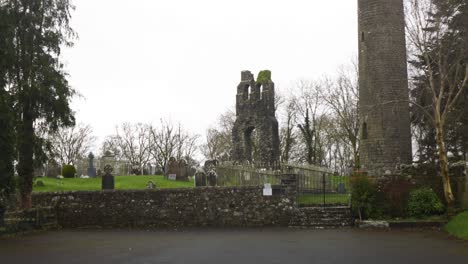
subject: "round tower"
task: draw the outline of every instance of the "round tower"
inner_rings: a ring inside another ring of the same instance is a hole
[[[409,164],[412,160],[412,154],[409,109],[409,98],[405,33],[405,24],[403,0],[358,0],[359,42],[359,110],[361,126],[360,166],[372,176],[380,176],[389,171],[393,173],[399,164]]]

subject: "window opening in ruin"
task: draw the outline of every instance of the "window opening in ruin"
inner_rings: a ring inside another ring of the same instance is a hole
[[[249,127],[245,132],[245,147],[246,159],[251,162],[254,162],[259,160],[258,144],[259,140],[258,138],[258,134],[255,128],[256,127]]]
[[[361,32],[361,42],[364,42],[365,40],[365,33],[363,32]]]
[[[362,139],[368,139],[368,127],[366,122],[364,122],[362,128]]]
[[[263,90],[263,85],[260,85],[259,89],[260,93],[260,100],[262,100]]]

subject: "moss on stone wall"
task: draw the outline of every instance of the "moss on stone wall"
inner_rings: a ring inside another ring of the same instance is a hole
[[[262,70],[264,71],[260,71],[257,77],[257,79],[256,83],[258,84],[262,84],[262,85],[267,83],[271,81],[271,71],[269,70]]]

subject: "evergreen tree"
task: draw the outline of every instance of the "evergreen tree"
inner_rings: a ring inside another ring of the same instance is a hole
[[[412,45],[416,52],[416,58],[412,63],[418,73],[414,78],[416,88],[413,92],[413,115],[417,118],[415,123],[422,135],[418,138],[423,147],[422,156],[426,155],[429,160],[434,156],[438,158],[431,159],[439,165],[446,201],[450,209],[454,204],[455,198],[452,191],[449,170],[449,152],[453,155],[466,156],[466,149],[465,142],[466,132],[464,128],[462,116],[466,113],[466,96],[468,85],[468,44],[466,35],[468,22],[467,17],[467,2],[460,0],[412,0],[411,4],[408,35]]]
[[[442,33],[441,41],[434,40],[431,44],[431,59],[433,64],[437,66],[436,62],[441,45],[452,48],[444,50],[446,51],[445,57],[449,60],[448,64],[453,64],[460,63],[466,65],[468,61],[468,3],[463,0],[444,0],[442,1],[433,1],[436,12],[429,15],[433,20],[442,20],[445,28]],[[436,165],[438,157],[436,137],[431,118],[424,114],[420,107],[430,109],[433,102],[430,93],[426,88],[429,82],[429,77],[426,73],[428,64],[423,54],[418,54],[417,59],[410,62],[417,69],[420,74],[416,75],[413,80],[415,87],[411,92],[413,99],[417,104],[413,105],[411,109],[413,123],[417,128],[418,135],[416,139],[419,147],[418,154],[420,160]],[[446,133],[445,138],[447,150],[451,155],[452,161],[456,161],[468,159],[468,108],[466,102],[468,102],[468,92],[465,91],[454,106],[447,120],[445,129]],[[441,77],[437,67],[432,67],[435,77]],[[463,82],[464,74],[459,74],[457,82]],[[435,30],[429,27],[424,30]],[[450,89],[445,89],[445,95]],[[461,58],[460,54],[465,54]]]
[[[2,201],[8,198],[8,196],[14,192],[14,183],[13,179],[14,171],[14,135],[13,118],[10,97],[6,90],[7,82],[7,74],[10,63],[11,53],[9,42],[11,35],[11,29],[7,26],[9,17],[5,11],[0,5],[0,36],[3,36],[0,39],[0,127],[1,131],[0,136],[0,211],[2,211],[3,204]]]
[[[44,141],[36,136],[36,127],[54,130],[61,126],[69,126],[74,124],[74,117],[69,105],[70,100],[74,93],[67,81],[67,74],[60,59],[61,49],[66,46],[71,46],[74,33],[69,24],[70,12],[73,8],[69,0],[12,0],[0,1],[1,9],[9,17],[7,26],[13,33],[8,44],[11,45],[11,61],[8,66],[6,82],[10,88],[9,93],[13,101],[17,139],[18,162],[17,169],[20,179],[19,189],[20,193],[20,207],[27,208],[31,206],[31,197],[35,159],[40,156]]]

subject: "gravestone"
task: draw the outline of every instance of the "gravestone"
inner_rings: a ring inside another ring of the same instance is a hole
[[[263,192],[263,196],[272,196],[273,194],[272,187],[270,183],[265,183],[264,185]]]
[[[337,187],[337,192],[340,194],[345,194],[346,192],[346,188],[344,183],[339,183]]]
[[[195,174],[195,183],[196,187],[202,187],[207,185],[207,177],[204,170],[202,169],[198,169]]]
[[[216,186],[217,182],[217,178],[218,176],[216,171],[214,167],[210,169],[207,174],[207,179],[209,186],[213,186],[212,187]]]
[[[189,170],[187,163],[184,159],[181,159],[178,163],[178,172],[176,175],[176,180],[181,181],[188,181],[188,168]]]
[[[92,177],[90,178],[95,178],[97,175],[96,168],[94,166],[94,156],[92,152],[90,152],[88,156],[89,160],[89,165],[87,169],[87,176]]]
[[[171,157],[168,162],[166,166],[166,176],[171,180],[184,181],[188,181],[189,172],[189,168],[187,163],[186,161],[182,159],[178,161],[173,157]]]
[[[114,168],[117,168],[117,163],[115,156],[112,152],[108,151],[107,150],[101,158],[99,163],[100,167],[97,174],[98,176],[102,176],[105,174],[104,167],[104,166],[109,165],[113,168],[113,173],[119,175],[120,175],[121,171],[119,171],[116,169],[114,172]]]
[[[178,163],[174,157],[171,157],[168,162],[166,166],[166,176],[172,175],[176,175],[177,177],[178,169]]]
[[[36,180],[36,186],[40,187],[44,187],[45,185],[43,181],[42,180],[38,180],[37,182]]]
[[[204,170],[206,173],[207,182],[209,186],[216,186],[217,182],[217,177],[218,177],[216,169],[218,162],[217,160],[206,160],[204,166]]]
[[[112,175],[113,169],[111,165],[106,165],[104,168],[104,175],[102,178],[102,190],[114,190],[115,186],[114,176]]]
[[[151,179],[147,184],[146,188],[149,189],[155,189],[156,187],[156,185]]]

